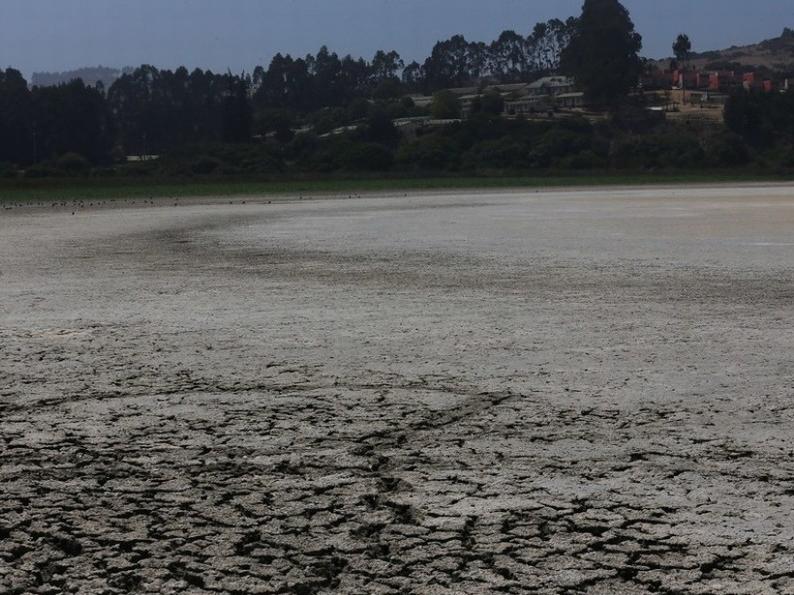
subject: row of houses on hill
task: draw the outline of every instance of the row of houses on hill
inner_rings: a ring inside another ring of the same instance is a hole
[[[644,89],[653,90],[687,89],[687,90],[726,94],[740,88],[765,92],[786,91],[790,88],[788,79],[776,80],[766,77],[755,71],[741,72],[730,70],[715,70],[681,69],[664,70],[658,69],[642,77],[641,84]]]
[[[475,103],[485,93],[499,93],[505,101],[505,113],[509,115],[528,115],[547,112],[558,109],[572,109],[585,107],[584,94],[577,90],[574,79],[563,76],[547,76],[530,83],[524,83],[493,85],[487,86],[454,88],[447,90],[456,95],[460,103],[463,117],[470,114]],[[432,97],[414,96],[413,100],[417,106],[429,105],[432,101]]]

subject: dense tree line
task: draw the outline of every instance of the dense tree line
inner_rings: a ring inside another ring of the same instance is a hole
[[[469,42],[459,35],[438,43],[424,63],[407,64],[395,51],[378,51],[371,60],[341,57],[324,46],[317,54],[296,58],[278,53],[266,68],[259,66],[249,75],[218,74],[198,69],[163,70],[146,65],[122,75],[107,89],[100,83],[91,88],[77,81],[50,87],[30,87],[18,71],[8,70],[0,75],[0,161],[23,165],[55,159],[66,153],[78,153],[97,165],[110,161],[114,147],[120,154],[158,154],[194,143],[247,141],[255,134],[276,133],[286,141],[299,120],[308,121],[317,128],[331,129],[368,116],[367,102],[392,100],[408,93],[431,93],[440,89],[474,83],[485,79],[496,82],[529,81],[558,67],[560,56],[572,33],[576,19],[539,23],[527,37],[507,30],[491,43]]]
[[[80,80],[56,87],[36,87],[29,89],[25,80],[17,70],[9,69],[0,73],[0,162],[28,164],[53,158],[71,152],[77,153],[96,163],[103,163],[109,159],[114,140],[114,123],[106,98],[100,89],[85,86]]]
[[[151,66],[142,66],[131,73],[123,75],[107,91],[107,104],[118,126],[118,144],[128,154],[158,154],[189,143],[223,141],[236,142],[250,139],[252,114],[249,96],[250,81],[245,77],[228,74],[219,75],[197,69],[190,73],[183,67],[175,71],[159,70]]]
[[[315,54],[297,58],[277,53],[268,66],[240,75],[182,68],[171,71],[145,65],[123,74],[106,90],[101,83],[91,88],[79,80],[53,87],[30,87],[17,70],[0,71],[0,175],[16,175],[21,168],[29,175],[45,175],[47,171],[75,173],[124,161],[125,155],[162,155],[161,161],[125,166],[126,174],[200,175],[387,170],[453,171],[487,169],[703,167],[740,165],[772,148],[774,163],[787,163],[794,143],[794,95],[737,93],[726,106],[726,129],[698,131],[664,122],[664,117],[626,102],[629,92],[635,88],[642,65],[639,53],[642,43],[626,9],[618,0],[585,0],[581,17],[537,24],[527,37],[507,30],[491,43],[471,42],[459,35],[437,43],[424,63],[406,64],[396,51],[378,51],[371,60],[338,55],[324,46]],[[547,73],[560,71],[575,77],[592,104],[609,110],[611,117],[598,126],[576,118],[568,122],[537,123],[503,119],[504,97],[496,92],[481,93],[469,107],[468,120],[439,129],[430,126],[404,135],[393,123],[396,118],[421,115],[457,121],[462,115],[460,102],[450,88],[531,81]],[[430,108],[417,108],[409,94],[434,94]]]
[[[430,91],[463,85],[484,78],[495,80],[503,83],[529,81],[543,74],[554,72],[559,69],[562,52],[567,46],[576,29],[577,19],[572,17],[565,21],[553,19],[545,23],[538,23],[530,34],[525,37],[511,30],[505,31],[493,43],[469,42],[460,34],[436,44],[430,56],[423,65],[412,63],[404,72],[403,81],[409,87]]]

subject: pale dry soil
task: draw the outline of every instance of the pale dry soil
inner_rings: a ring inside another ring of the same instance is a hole
[[[262,201],[131,205],[6,209],[0,219],[0,593],[592,593],[794,593],[794,186],[733,186],[384,196],[347,200]]]

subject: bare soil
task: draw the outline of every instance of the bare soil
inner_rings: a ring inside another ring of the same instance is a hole
[[[169,202],[12,209],[0,212],[0,593],[692,593],[794,593],[794,186],[771,185],[382,196],[354,200]]]

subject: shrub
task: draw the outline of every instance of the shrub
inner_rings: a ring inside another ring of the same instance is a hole
[[[36,179],[57,176],[58,172],[51,167],[43,164],[35,164],[24,171],[24,178]]]
[[[507,136],[500,139],[478,143],[463,156],[463,163],[465,167],[470,169],[487,168],[504,168],[515,169],[527,166],[529,152],[526,143],[511,137]]]
[[[221,161],[215,158],[207,156],[202,156],[191,164],[191,171],[198,175],[208,175],[217,172],[223,165]]]
[[[375,109],[371,114],[368,119],[367,125],[364,130],[364,137],[367,141],[394,146],[399,142],[400,137],[400,133],[394,125],[390,116],[385,110],[379,109]]]
[[[536,143],[534,143],[529,157],[532,167],[546,168],[556,164],[562,159],[591,149],[591,136],[561,127],[555,127],[542,134]]]
[[[501,94],[495,91],[489,91],[483,95],[479,95],[472,101],[471,112],[473,114],[487,114],[493,116],[501,115],[504,111],[505,105],[505,101]]]
[[[380,100],[391,99],[395,99],[400,97],[403,91],[403,87],[402,83],[395,79],[385,79],[378,84],[373,93],[373,97]]]
[[[743,137],[747,143],[761,149],[766,149],[774,145],[784,145],[794,144],[794,93],[769,93],[749,92],[741,90],[732,95],[726,104],[724,113],[726,126],[732,131]]]
[[[57,167],[68,175],[77,175],[86,173],[90,168],[91,166],[87,159],[81,155],[73,152],[69,152],[61,156],[57,161]]]
[[[750,154],[746,144],[741,136],[735,133],[725,130],[709,136],[704,141],[704,148],[707,162],[711,165],[721,167],[728,167],[744,165],[750,161]]]
[[[370,101],[360,97],[355,99],[348,105],[346,121],[352,122],[364,119],[370,114]]]
[[[0,162],[0,178],[12,178],[17,177],[18,173],[17,169],[14,165],[10,163]]]
[[[340,160],[342,167],[347,170],[374,171],[385,171],[391,168],[394,160],[391,151],[382,145],[374,143],[351,143],[341,155]]]
[[[565,157],[560,161],[559,166],[564,169],[583,170],[594,170],[604,168],[607,164],[606,159],[595,152],[591,150],[586,150],[576,154]]]
[[[347,123],[347,114],[345,110],[341,108],[326,108],[314,113],[310,118],[310,122],[313,128],[314,133],[321,135],[326,134]]]
[[[398,151],[396,159],[402,167],[419,171],[442,170],[454,167],[457,156],[454,144],[447,138],[436,134],[432,134],[402,145]]]
[[[617,129],[637,134],[644,133],[648,133],[664,123],[665,119],[664,113],[652,111],[640,106],[625,105],[613,114],[611,123]]]
[[[617,138],[613,143],[610,155],[610,161],[616,168],[644,168],[648,169],[663,168],[688,168],[703,165],[705,154],[699,140],[696,136],[679,130],[675,131],[638,136],[632,136]]]
[[[319,139],[316,134],[310,133],[300,133],[295,136],[286,148],[286,153],[289,159],[293,159],[304,162],[317,152],[320,145]]]
[[[254,129],[257,134],[266,135],[270,133],[274,133],[277,140],[282,143],[289,142],[293,136],[292,128],[296,125],[296,118],[295,114],[288,110],[276,109],[269,109],[258,112],[255,116],[254,121]]]
[[[433,97],[431,108],[431,112],[434,119],[456,119],[460,117],[461,113],[461,109],[460,102],[457,97],[451,91],[438,91]]]

